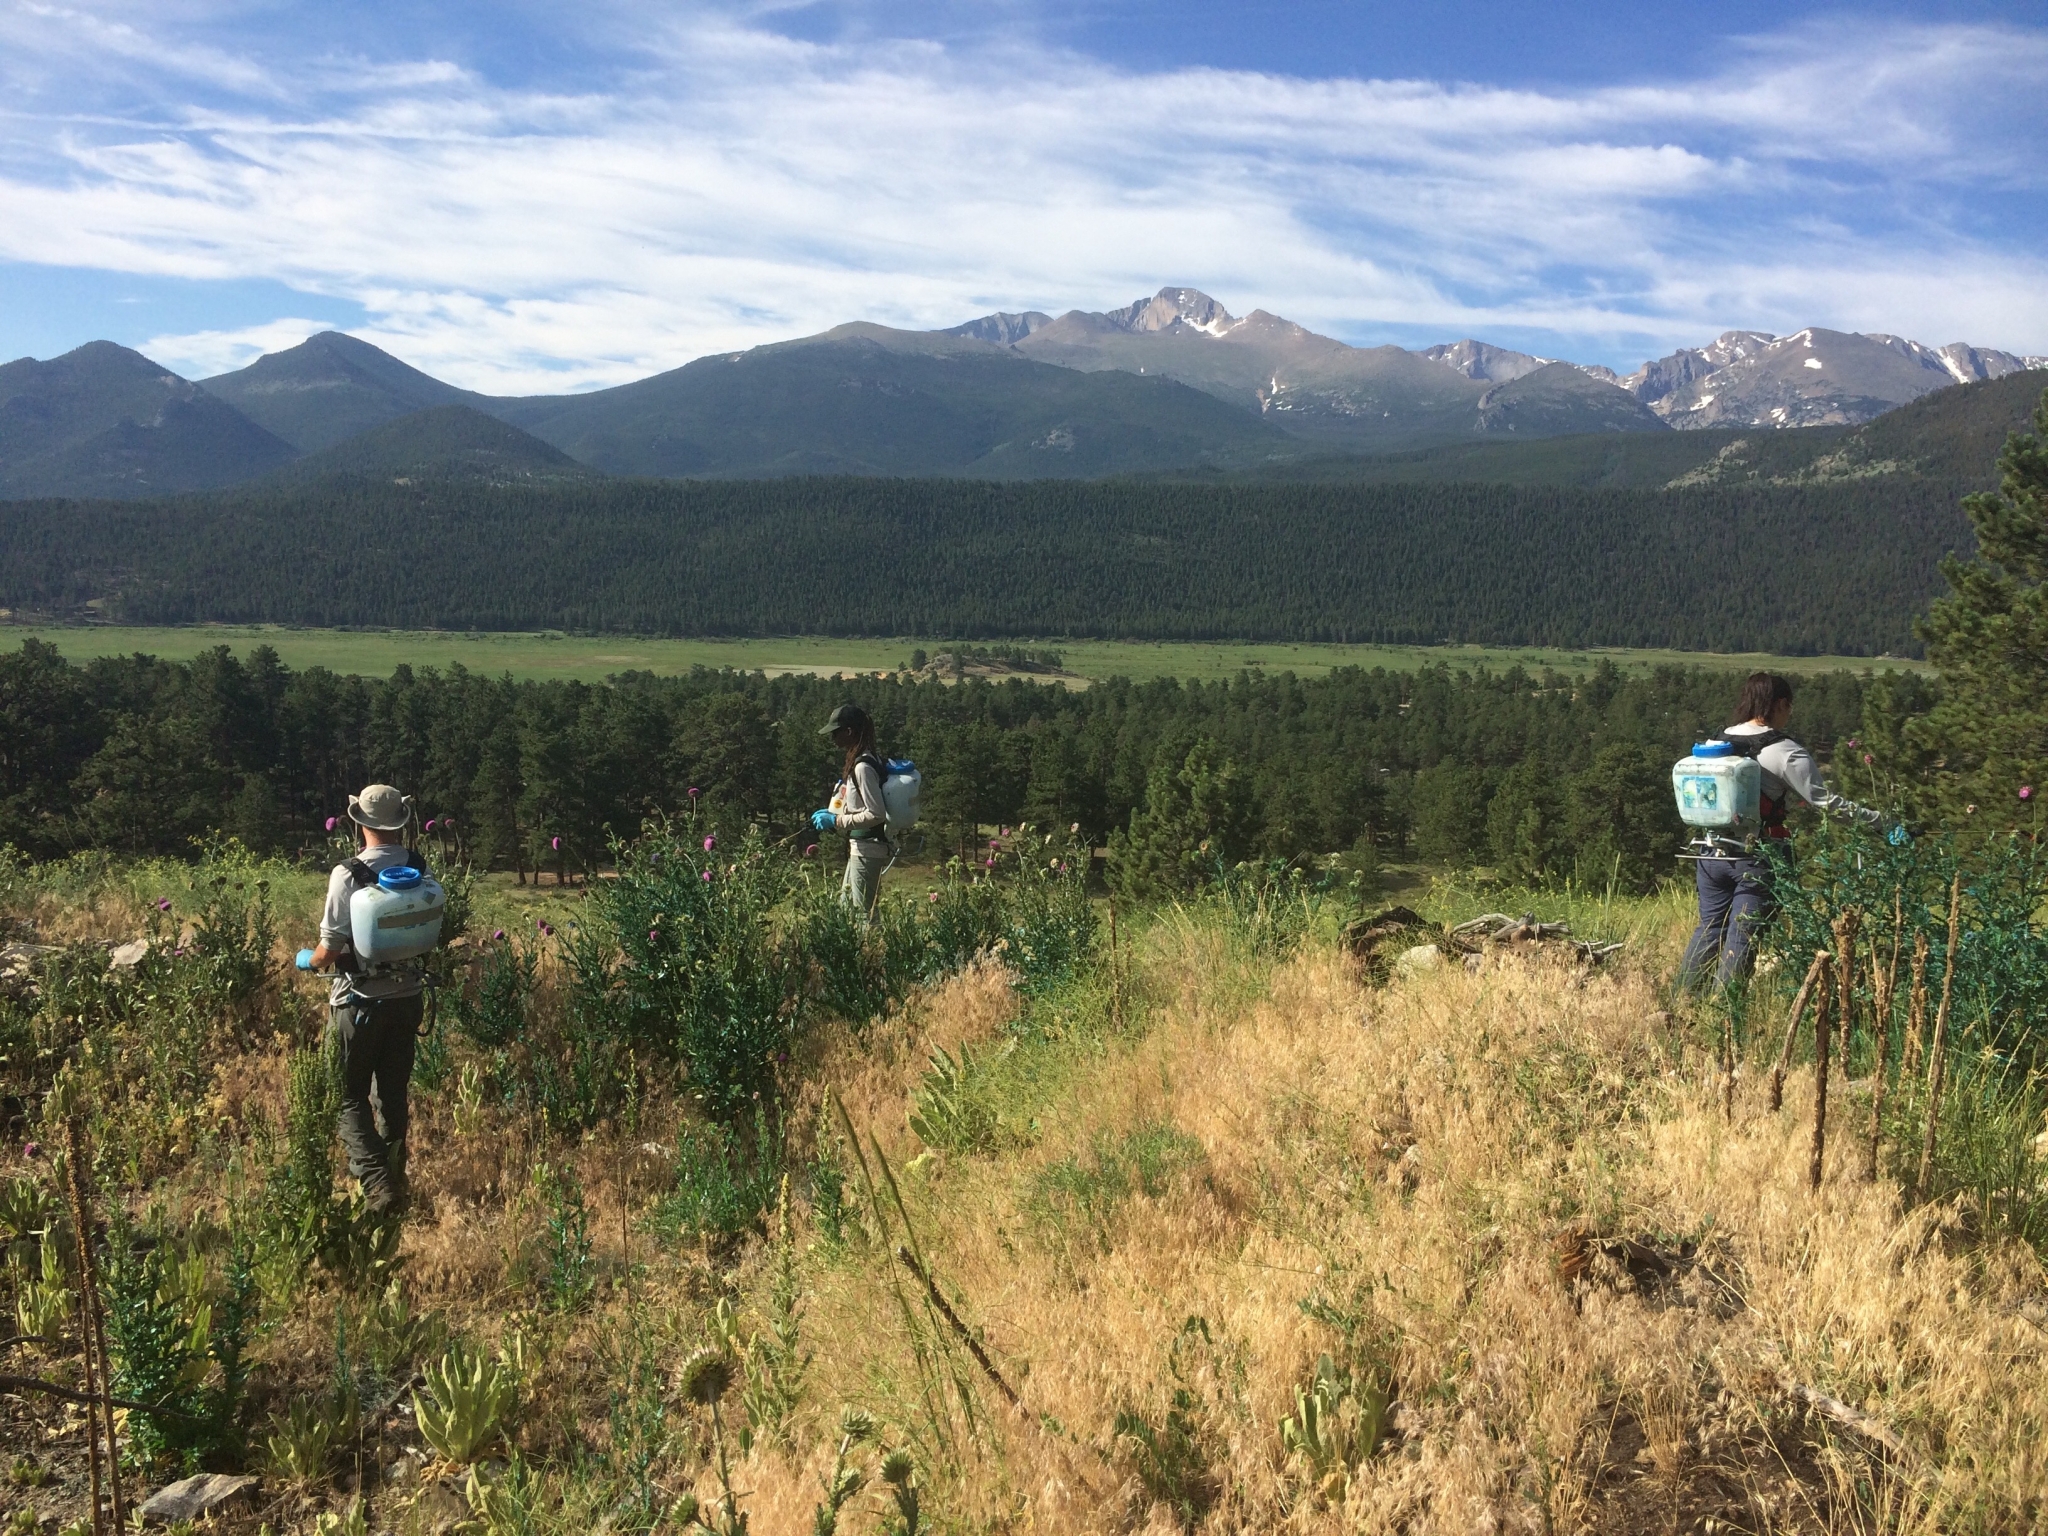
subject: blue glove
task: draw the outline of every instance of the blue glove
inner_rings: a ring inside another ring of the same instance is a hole
[[[1901,823],[1894,826],[1887,835],[1887,842],[1894,847],[1904,847],[1911,844],[1912,838],[1905,824]]]
[[[821,833],[836,830],[837,822],[836,813],[828,809],[820,809],[813,812],[810,819],[813,829]]]
[[[311,971],[314,951],[308,947],[298,950],[295,959],[295,967],[301,971]]]

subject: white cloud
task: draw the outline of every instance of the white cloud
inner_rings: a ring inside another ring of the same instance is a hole
[[[242,60],[66,10],[0,12],[17,71],[78,71],[80,40],[114,39],[108,69],[129,83],[157,57],[151,127],[28,110],[0,128],[0,257],[192,277],[265,277],[361,303],[375,319],[356,332],[449,380],[498,392],[593,386],[858,317],[914,327],[947,324],[993,307],[1101,307],[1180,281],[1344,335],[1383,326],[1552,330],[1586,356],[1616,345],[1693,343],[1727,326],[1829,325],[2048,351],[2048,293],[2037,228],[2012,233],[1955,214],[1978,190],[2039,192],[2038,100],[2048,83],[2048,34],[1989,27],[1801,29],[1754,41],[1726,75],[1570,93],[1188,69],[1142,74],[1011,43],[965,52],[921,42],[817,47],[703,15],[671,21],[603,91],[545,94],[494,86],[473,68],[436,60]],[[153,355],[194,366],[296,338],[285,322],[156,340]]]

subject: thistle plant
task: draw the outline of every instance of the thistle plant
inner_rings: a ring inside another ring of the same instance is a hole
[[[414,1395],[415,1414],[423,1437],[443,1459],[458,1464],[472,1463],[502,1435],[516,1406],[519,1374],[513,1354],[502,1351],[496,1359],[486,1357],[479,1348],[458,1341],[439,1361],[424,1370],[427,1396]]]
[[[882,1460],[879,1471],[882,1480],[889,1490],[896,1505],[897,1516],[886,1528],[890,1536],[918,1536],[923,1529],[920,1511],[920,1489],[915,1479],[913,1461],[908,1448],[899,1448],[888,1453]]]
[[[682,1396],[710,1410],[722,1498],[706,1514],[692,1495],[686,1495],[676,1511],[685,1527],[694,1525],[716,1536],[745,1536],[748,1529],[747,1515],[739,1510],[730,1475],[719,1403],[731,1387],[734,1375],[732,1358],[722,1349],[699,1349],[686,1360],[679,1374],[678,1383]]]
[[[822,1481],[823,1498],[814,1511],[813,1536],[836,1536],[838,1519],[843,1509],[866,1484],[868,1473],[848,1458],[857,1446],[871,1442],[876,1434],[875,1420],[864,1410],[849,1405],[842,1411],[838,1428],[839,1435],[833,1465]]]

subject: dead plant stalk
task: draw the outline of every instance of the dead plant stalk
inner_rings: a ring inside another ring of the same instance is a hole
[[[1933,1038],[1929,1048],[1928,1085],[1925,1126],[1921,1160],[1916,1181],[1916,1191],[1924,1196],[1930,1182],[1937,1141],[1938,1116],[1945,1077],[1947,1028],[1950,1015],[1955,967],[1960,935],[1961,876],[1959,871],[1952,880],[1942,994],[1933,1027]]]

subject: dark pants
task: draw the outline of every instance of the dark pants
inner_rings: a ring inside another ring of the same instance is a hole
[[[338,1124],[351,1175],[362,1185],[366,1198],[388,1201],[396,1192],[393,1175],[402,1175],[409,1118],[408,1091],[419,1025],[423,1016],[423,998],[416,996],[370,1002],[360,1001],[330,1008],[330,1043],[336,1057],[342,1092]]]
[[[1682,983],[1693,984],[1712,968],[1717,985],[1724,986],[1748,970],[1754,934],[1777,911],[1770,866],[1758,858],[1702,858],[1695,864],[1700,919],[1680,965]]]

